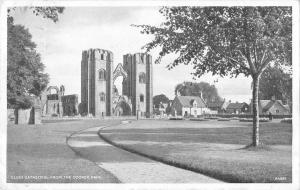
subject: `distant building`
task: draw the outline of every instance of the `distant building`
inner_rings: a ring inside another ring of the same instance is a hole
[[[195,96],[176,96],[174,100],[173,101],[171,108],[171,114],[174,116],[182,116],[187,117],[191,116],[195,117],[208,113],[210,113],[210,109],[207,106],[205,102],[201,97]]]
[[[207,102],[207,107],[211,110],[211,114],[222,114],[226,112],[226,109],[229,104],[229,102],[226,102],[225,99],[222,101],[217,101],[211,102]]]
[[[41,112],[42,116],[73,116],[78,114],[78,95],[75,94],[71,95],[64,95],[64,88],[63,84],[60,88],[60,89],[56,86],[51,86],[46,89],[48,90],[43,91],[40,97],[41,101]],[[56,91],[54,92],[56,93],[51,93],[52,90]]]
[[[249,113],[250,109],[249,111],[249,106],[248,104],[244,102],[242,103],[237,102],[235,103],[229,103],[226,109],[226,113],[233,114],[242,114]]]
[[[127,54],[123,56],[123,64],[119,63],[113,71],[113,54],[110,50],[96,49],[90,49],[82,52],[81,71],[81,106],[82,108],[80,112],[83,114],[90,114],[96,117],[108,116],[131,115],[137,115],[149,117],[153,114],[153,104],[152,100],[153,92],[153,80],[152,57],[151,55],[144,53]],[[120,76],[123,76],[122,87],[122,95],[116,95],[113,88],[115,80]]]
[[[290,115],[291,113],[290,109],[288,105],[284,105],[281,100],[276,100],[274,96],[273,96],[271,100],[259,100],[259,114],[267,114],[271,113],[273,115]],[[253,113],[252,106],[252,102],[250,105],[250,109],[251,113]]]

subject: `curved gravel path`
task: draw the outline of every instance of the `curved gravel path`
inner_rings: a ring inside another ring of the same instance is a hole
[[[95,163],[100,167],[108,171],[118,178],[122,183],[219,183],[220,181],[194,172],[170,166],[123,150],[111,145],[99,138],[97,132],[105,126],[95,127],[72,134],[67,140],[68,145],[77,153],[83,157],[90,160]]]

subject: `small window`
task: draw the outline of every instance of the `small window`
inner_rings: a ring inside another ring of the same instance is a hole
[[[144,95],[141,94],[140,97],[140,102],[144,102]]]
[[[106,71],[103,69],[102,68],[99,72],[99,80],[105,80],[106,78]]]
[[[279,110],[277,108],[276,113],[279,113]]]
[[[146,83],[146,76],[144,72],[143,72],[139,74],[139,83]]]
[[[101,92],[103,93],[100,93],[100,101],[103,102],[105,101],[105,93]]]
[[[101,54],[101,60],[104,60],[104,56],[105,55]]]

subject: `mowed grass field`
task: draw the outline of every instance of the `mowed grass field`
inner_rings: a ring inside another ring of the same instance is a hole
[[[41,125],[9,125],[7,129],[7,182],[10,183],[119,183],[118,179],[110,173],[87,160],[82,158],[71,150],[66,143],[66,138],[73,132],[93,127],[97,127],[103,125],[115,125],[120,123],[120,121],[87,120],[75,121],[58,121],[53,120]]]
[[[236,121],[225,122],[219,121],[167,121],[143,120],[124,125],[108,128],[100,132],[101,136],[110,141],[130,151],[139,153],[160,161],[180,167],[195,171],[228,182],[244,182],[269,183],[288,183],[292,182],[292,125],[278,122],[261,123],[260,129],[261,141],[264,145],[261,149],[249,149],[244,148],[251,143],[252,127],[252,123],[247,123]]]

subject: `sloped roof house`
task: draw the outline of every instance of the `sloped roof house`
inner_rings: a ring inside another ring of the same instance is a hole
[[[171,111],[172,115],[181,115],[183,116],[192,115],[196,116],[204,114],[209,112],[209,109],[206,104],[202,97],[194,96],[176,96],[172,104]]]

